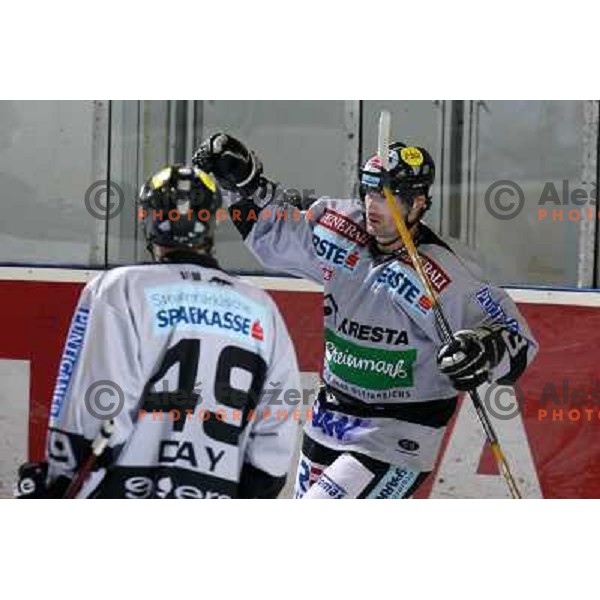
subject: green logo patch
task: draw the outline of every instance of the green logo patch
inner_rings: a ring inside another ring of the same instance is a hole
[[[413,387],[413,365],[416,359],[417,353],[416,349],[401,351],[393,351],[363,347],[343,339],[327,328],[325,332],[326,348],[325,354],[328,367],[332,373],[345,381],[367,389],[380,390],[401,387]]]

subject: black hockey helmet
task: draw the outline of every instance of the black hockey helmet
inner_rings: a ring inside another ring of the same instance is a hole
[[[155,244],[168,247],[192,247],[201,246],[210,251],[213,244],[215,221],[215,212],[221,205],[221,195],[213,179],[202,170],[182,164],[173,164],[165,167],[149,178],[142,187],[137,200],[140,208],[139,217],[143,222],[147,245]]]
[[[424,147],[408,146],[400,142],[395,142],[389,146],[389,162],[387,174],[383,174],[380,157],[376,155],[367,160],[360,172],[360,192],[363,199],[365,194],[368,189],[382,190],[385,177],[392,191],[406,200],[411,204],[415,196],[424,195],[427,199],[427,209],[430,205],[430,197],[429,192],[435,178],[435,164],[429,152]]]

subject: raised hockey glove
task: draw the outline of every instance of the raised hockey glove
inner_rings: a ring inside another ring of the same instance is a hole
[[[492,369],[498,365],[504,353],[505,346],[501,337],[501,330],[494,329],[487,327],[481,327],[474,330],[464,330],[456,332],[453,336],[452,342],[446,344],[438,351],[437,360],[439,370],[450,378],[455,388],[459,391],[467,391],[472,390],[484,383],[490,381]]]
[[[237,192],[247,197],[253,195],[261,184],[261,177],[263,170],[262,164],[255,154],[244,146],[240,141],[225,133],[216,133],[203,142],[193,155],[192,162],[196,167],[213,174],[221,187],[229,191]]]

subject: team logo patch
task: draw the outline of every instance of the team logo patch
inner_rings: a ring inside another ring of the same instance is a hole
[[[174,326],[180,329],[225,335],[240,341],[255,343],[264,341],[269,335],[267,326],[269,322],[268,308],[258,302],[246,297],[227,286],[216,286],[209,283],[181,284],[151,288],[145,291],[146,302],[154,316],[154,334],[168,333]]]
[[[423,155],[419,149],[414,147],[406,147],[401,150],[400,154],[402,159],[409,165],[413,167],[418,167],[422,165],[424,161]]]
[[[320,488],[332,499],[344,499],[348,494],[346,490],[340,485],[332,479],[326,474],[322,474],[316,483],[316,486]]]
[[[510,317],[495,299],[491,296],[491,291],[489,287],[484,287],[479,290],[476,295],[477,300],[485,312],[496,322],[504,325],[514,333],[519,333],[519,325],[516,319]]]
[[[408,439],[402,439],[398,441],[399,450],[397,451],[409,454],[415,454],[418,450],[420,446],[418,442]]]
[[[325,469],[325,465],[313,463],[303,456],[300,461],[298,468],[294,493],[294,498],[298,499],[303,497],[309,489],[319,478]]]
[[[396,467],[390,469],[371,493],[368,498],[383,499],[398,499],[402,498],[414,483],[418,477],[418,473],[401,467]]]
[[[452,280],[446,272],[432,259],[426,256],[419,254],[423,268],[423,270],[434,289],[439,293],[446,289]],[[402,255],[399,260],[414,270],[414,267],[412,262],[408,256]]]
[[[417,354],[416,349],[397,351],[377,349],[361,346],[342,338],[329,329],[325,330],[325,354],[326,366],[334,375],[349,383],[354,384],[366,389],[377,390],[413,386],[413,365],[416,360]]]
[[[70,384],[71,378],[79,357],[88,323],[89,313],[89,309],[85,307],[80,307],[74,314],[67,337],[55,385],[50,412],[50,417],[55,418],[59,416],[63,402]]]
[[[407,308],[416,313],[423,316],[427,316],[432,306],[431,302],[424,292],[417,280],[411,277],[405,272],[400,264],[394,263],[383,268],[375,281],[374,288],[383,285],[391,291],[393,301],[403,308]]]
[[[315,403],[313,413],[311,425],[313,429],[322,431],[326,435],[339,441],[350,441],[359,432],[370,426],[370,420],[354,417],[350,417],[346,415],[337,414],[322,407],[319,403]]]
[[[261,322],[257,320],[252,324],[251,331],[251,336],[255,339],[262,341],[264,340],[264,333],[260,323]]]
[[[345,317],[337,328],[337,332],[361,341],[368,341],[378,343],[390,344],[391,345],[408,344],[408,333],[404,330],[397,330],[393,328],[386,328],[379,326],[365,325]]]
[[[318,225],[324,227],[348,240],[357,244],[362,247],[366,246],[369,242],[370,236],[363,228],[347,217],[328,208],[318,221]]]
[[[163,477],[156,481],[152,478],[145,476],[133,476],[124,481],[124,497],[130,499],[141,499],[152,498],[163,499],[167,498],[190,499],[228,499],[231,497],[216,491],[208,490],[202,490],[195,486],[189,485],[177,485],[170,476]]]
[[[312,240],[316,255],[321,259],[321,268],[339,269],[350,272],[354,271],[360,260],[361,255],[356,243],[353,243],[348,239],[338,236],[330,230],[324,227],[317,226],[314,230]]]
[[[347,256],[345,262],[345,266],[351,270],[355,267],[360,257],[359,253],[356,251]]]

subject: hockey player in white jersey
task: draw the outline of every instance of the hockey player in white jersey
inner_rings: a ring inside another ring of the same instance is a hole
[[[285,217],[294,207],[277,201],[277,186],[262,176],[262,163],[241,142],[225,134],[214,134],[197,151],[192,162],[214,174],[221,186],[235,193],[230,214],[246,244],[265,266],[318,282],[324,286],[325,349],[322,388],[315,402],[312,420],[306,423],[301,457],[296,479],[296,498],[371,498],[390,499],[411,497],[433,469],[441,447],[445,429],[457,406],[457,391],[471,390],[488,381],[509,384],[517,380],[536,354],[537,345],[522,316],[506,292],[488,283],[452,244],[440,238],[421,220],[431,203],[430,190],[435,174],[435,164],[426,149],[395,142],[389,149],[389,169],[383,170],[378,156],[368,160],[361,171],[361,198],[346,200],[319,198],[297,218]],[[431,302],[411,263],[383,195],[384,184],[389,186],[421,257],[423,268],[439,297],[454,334],[454,341],[441,347]]]
[[[211,177],[201,170],[182,164],[164,168],[147,181],[139,194],[139,207],[149,248],[156,263],[115,268],[100,274],[84,287],[73,317],[59,370],[50,413],[46,462],[21,466],[17,493],[18,497],[62,497],[74,485],[90,455],[91,443],[107,430],[108,444],[77,492],[76,497],[107,498],[274,498],[281,492],[290,464],[298,426],[290,411],[268,405],[263,392],[268,382],[276,382],[284,389],[300,389],[298,366],[290,337],[276,305],[267,293],[223,271],[212,256],[215,214],[221,203],[220,193]]]

